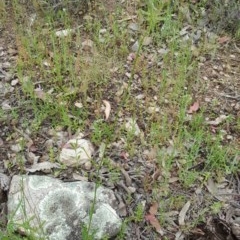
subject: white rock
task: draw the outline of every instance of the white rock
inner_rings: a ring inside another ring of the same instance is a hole
[[[11,86],[14,86],[18,84],[19,83],[19,79],[15,79],[11,81]]]
[[[145,95],[144,94],[140,94],[135,97],[135,98],[139,100],[146,98],[145,97]]]
[[[1,104],[2,110],[11,110],[12,108],[9,104],[7,99],[6,101],[5,101]]]
[[[136,23],[130,23],[128,27],[130,29],[133,31],[138,31],[139,29],[139,25]]]
[[[87,140],[80,137],[76,137],[76,138],[69,140],[65,145],[62,150],[60,154],[60,161],[68,166],[77,166],[85,164],[88,162],[91,162],[91,157],[94,152],[94,149],[92,144]]]
[[[107,31],[108,30],[104,28],[99,30],[99,34],[105,34]]]
[[[132,45],[131,49],[133,52],[137,52],[139,48],[139,42],[137,41]]]
[[[152,42],[152,37],[144,37],[143,41],[143,45],[146,46],[150,45]]]
[[[160,112],[160,108],[158,107],[148,107],[148,113],[151,113]]]
[[[57,37],[66,37],[67,36],[75,30],[72,29],[67,29],[63,30],[60,30],[55,33]]]
[[[126,130],[129,132],[135,133],[133,134],[136,136],[140,135],[141,132],[139,126],[137,124],[135,119],[129,118],[125,125]]]
[[[23,150],[22,146],[18,143],[19,144],[11,145],[10,149],[14,152],[17,153]]]

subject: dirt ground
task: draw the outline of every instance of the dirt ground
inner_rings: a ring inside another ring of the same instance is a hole
[[[224,145],[230,143],[238,149],[240,145],[240,121],[240,42],[236,42],[230,38],[221,43],[215,54],[210,53],[203,55],[199,64],[199,83],[204,82],[204,89],[196,85],[195,99],[199,101],[206,114],[206,121],[211,120],[211,114],[213,113],[218,116],[230,115],[235,119],[234,123],[228,125],[222,130],[224,134]],[[240,223],[239,219],[240,213],[240,182],[239,175],[237,174],[228,180],[228,189],[231,193],[224,198],[225,206],[222,211],[214,216],[210,215],[207,217],[206,222],[191,230],[189,235],[183,239],[201,240],[205,239],[228,240],[240,239]],[[8,105],[18,108],[23,108],[19,103],[19,99],[21,99],[21,87],[15,87],[14,80],[18,80],[17,71],[17,62],[20,49],[18,45],[18,40],[14,32],[11,21],[7,21],[5,25],[0,27],[0,101],[2,108],[7,109]],[[25,137],[26,134],[21,130],[22,118],[12,118],[13,108],[8,115],[0,115],[0,172],[11,176],[20,172],[20,167],[13,166],[9,169],[9,160],[16,156],[13,145],[19,136]],[[130,223],[130,228],[127,239],[156,239],[151,232],[152,230],[146,222],[140,224],[136,223]],[[33,136],[35,145],[42,145],[46,139],[46,134],[49,130],[48,123],[43,127],[44,131]],[[203,197],[202,203],[206,204],[207,200],[211,194],[207,191],[203,193]],[[23,117],[29,113],[29,121],[31,121],[31,115],[26,108],[23,112]],[[240,160],[240,155],[231,161],[236,165]],[[217,127],[209,126],[209,131],[215,132]],[[176,192],[181,191],[177,185],[172,185]],[[114,9],[113,1],[109,1],[109,8]],[[169,233],[168,239],[182,239],[174,237]],[[0,201],[3,202],[7,199],[5,194]],[[200,204],[200,197],[197,195],[196,200]],[[70,172],[66,171],[63,175],[68,176]],[[200,162],[196,168],[202,168]],[[131,206],[126,211],[132,212]],[[44,148],[38,151],[44,151]],[[4,211],[4,206],[1,210]]]

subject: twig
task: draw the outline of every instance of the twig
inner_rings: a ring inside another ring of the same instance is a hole
[[[222,93],[218,94],[223,97],[228,98],[239,101],[240,99],[240,95],[235,95],[221,94]]]

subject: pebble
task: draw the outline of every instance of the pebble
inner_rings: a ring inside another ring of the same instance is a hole
[[[139,48],[139,42],[137,41],[132,45],[131,49],[132,51],[137,52]]]

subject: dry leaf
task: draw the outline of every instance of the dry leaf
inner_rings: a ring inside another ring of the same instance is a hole
[[[173,183],[179,181],[179,178],[177,177],[170,177],[168,182],[171,183]]]
[[[28,150],[28,151],[32,152],[36,152],[38,150],[37,146],[32,143],[31,142],[31,146],[29,143]]]
[[[120,153],[120,157],[126,161],[129,161],[129,154],[126,152],[123,151]]]
[[[190,232],[195,235],[197,235],[204,236],[205,234],[200,228],[196,228],[190,231]]]
[[[103,102],[105,106],[105,120],[107,120],[108,119],[110,114],[111,108],[110,102],[106,100],[103,100]]]
[[[157,218],[154,216],[157,214],[158,208],[158,203],[154,202],[150,208],[149,210],[149,214],[146,215],[145,218],[155,229],[159,234],[160,232],[160,235],[163,235],[164,233]]]
[[[149,161],[152,161],[156,160],[157,154],[157,147],[155,146],[149,150],[144,151],[144,155],[146,156]]]
[[[191,114],[198,111],[199,109],[199,102],[196,102],[189,108],[188,113]]]
[[[46,100],[46,94],[41,88],[37,88],[34,90],[36,97],[37,98],[38,98],[42,100]]]
[[[208,180],[206,184],[205,185],[210,193],[216,198],[220,201],[224,201],[226,202],[231,200],[232,196],[233,189],[229,189],[228,186],[228,182],[223,182],[218,184],[215,182],[214,182],[212,178],[208,178]]]
[[[118,206],[119,215],[123,217],[126,217],[127,215],[127,211],[126,206],[123,201],[121,201]]]
[[[158,168],[152,175],[152,180],[154,181],[158,180],[161,176],[161,172]]]
[[[158,220],[154,215],[150,214],[149,214],[145,216],[145,218],[155,229],[159,234],[160,232],[160,235],[163,235],[164,233],[162,229],[161,228],[160,224]]]
[[[207,121],[207,125],[208,124],[216,126],[218,125],[228,118],[229,117],[225,115],[221,115],[213,121]]]
[[[158,203],[156,202],[154,202],[150,208],[149,211],[150,214],[155,215],[157,214],[158,208]]]
[[[37,164],[38,160],[38,159],[41,157],[36,155],[32,152],[28,152],[27,155],[28,162],[35,164]]]
[[[184,221],[185,219],[186,214],[190,206],[190,201],[188,201],[183,207],[180,212],[179,214],[179,218],[178,219],[179,225],[185,225]]]
[[[230,37],[226,36],[224,36],[219,38],[218,39],[218,43],[223,44],[230,41]]]
[[[216,195],[217,191],[217,187],[212,178],[208,178],[208,180],[206,184],[205,184],[209,192],[214,196]]]

